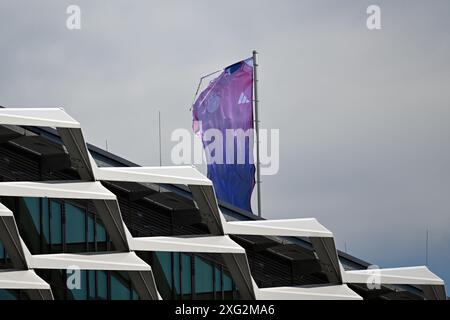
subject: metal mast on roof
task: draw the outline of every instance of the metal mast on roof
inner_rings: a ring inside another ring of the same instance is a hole
[[[429,244],[429,230],[427,227],[426,234],[426,266],[430,265],[429,264],[429,250],[428,252]]]
[[[159,109],[158,114],[158,128],[159,146],[159,165],[162,166],[162,152],[161,135],[161,112]]]

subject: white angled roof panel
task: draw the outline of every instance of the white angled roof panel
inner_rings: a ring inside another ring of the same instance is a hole
[[[359,270],[345,271],[343,275],[345,283],[373,283],[379,281],[380,284],[395,284],[399,285],[403,284],[408,285],[444,285],[444,281],[438,277],[425,266],[420,266],[418,267],[390,268],[382,269],[375,269]]]
[[[298,219],[276,220],[241,221],[222,222],[226,234],[245,235],[283,236],[310,237],[333,237],[332,233],[323,226],[314,218],[310,218],[306,219]]]
[[[206,236],[204,237],[156,237],[134,238],[131,243],[132,250],[139,251],[188,252],[196,253],[234,253],[241,254],[245,253],[245,250],[227,236]]]
[[[42,279],[32,270],[0,270],[0,289],[22,289],[45,290],[49,290],[51,286]]]
[[[80,124],[66,113],[62,108],[5,108],[0,110],[0,125],[8,125],[31,126],[69,128],[80,128]]]
[[[142,260],[133,252],[126,252],[124,253],[113,253],[91,254],[56,254],[34,255],[29,259],[30,267],[37,269],[67,269],[76,267],[82,270],[106,270],[129,271],[151,271],[151,267]]]
[[[171,184],[196,185],[212,185],[211,181],[208,179],[195,168],[190,166],[183,166],[177,167],[118,167],[114,168],[110,167],[102,168],[94,168],[96,177],[99,180],[111,181],[134,182],[148,183]]]
[[[0,195],[5,196],[36,197],[66,198],[71,199],[91,199],[112,200],[116,200],[116,196],[107,189],[99,182],[46,182],[0,182]]]
[[[362,297],[357,294],[346,285],[325,285],[321,286],[288,287],[262,288],[256,290],[257,300],[362,300]]]

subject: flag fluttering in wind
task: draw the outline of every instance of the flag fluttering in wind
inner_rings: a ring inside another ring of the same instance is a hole
[[[225,68],[218,77],[211,81],[207,87],[198,97],[193,106],[193,130],[202,140],[207,162],[208,178],[213,182],[216,194],[220,200],[247,211],[251,212],[251,197],[255,184],[255,167],[253,159],[253,59],[251,58]],[[221,133],[221,138],[218,137],[217,133]]]

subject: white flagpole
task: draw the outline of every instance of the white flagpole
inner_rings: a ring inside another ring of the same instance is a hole
[[[260,167],[260,154],[259,150],[260,146],[259,135],[259,116],[258,118],[259,110],[258,87],[258,79],[257,74],[258,76],[257,69],[258,69],[257,56],[258,53],[255,49],[253,52],[253,66],[254,98],[254,105],[255,125],[256,147],[256,165],[257,175],[256,179],[257,189],[257,194],[258,216],[260,217],[262,216],[261,203],[261,188]]]

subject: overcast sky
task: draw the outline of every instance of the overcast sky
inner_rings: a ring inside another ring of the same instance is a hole
[[[425,230],[430,229],[429,267],[450,284],[450,1],[263,1],[259,0],[219,1],[194,0],[164,1],[33,1],[3,0],[0,5],[0,105],[12,107],[45,107],[62,106],[81,123],[87,141],[104,148],[107,138],[110,151],[142,165],[158,165],[157,112],[161,109],[163,128],[163,163],[170,165],[171,133],[176,128],[191,128],[190,105],[200,76],[247,57],[256,49],[260,52],[260,91],[262,128],[280,128],[280,170],[277,175],[262,178],[263,215],[268,218],[315,217],[335,234],[338,247],[343,250],[346,244],[349,253],[384,267],[425,264]],[[366,7],[375,3],[381,6],[382,30],[370,31],[366,28]],[[66,27],[66,8],[70,3],[81,6],[81,30],[69,31]]]

